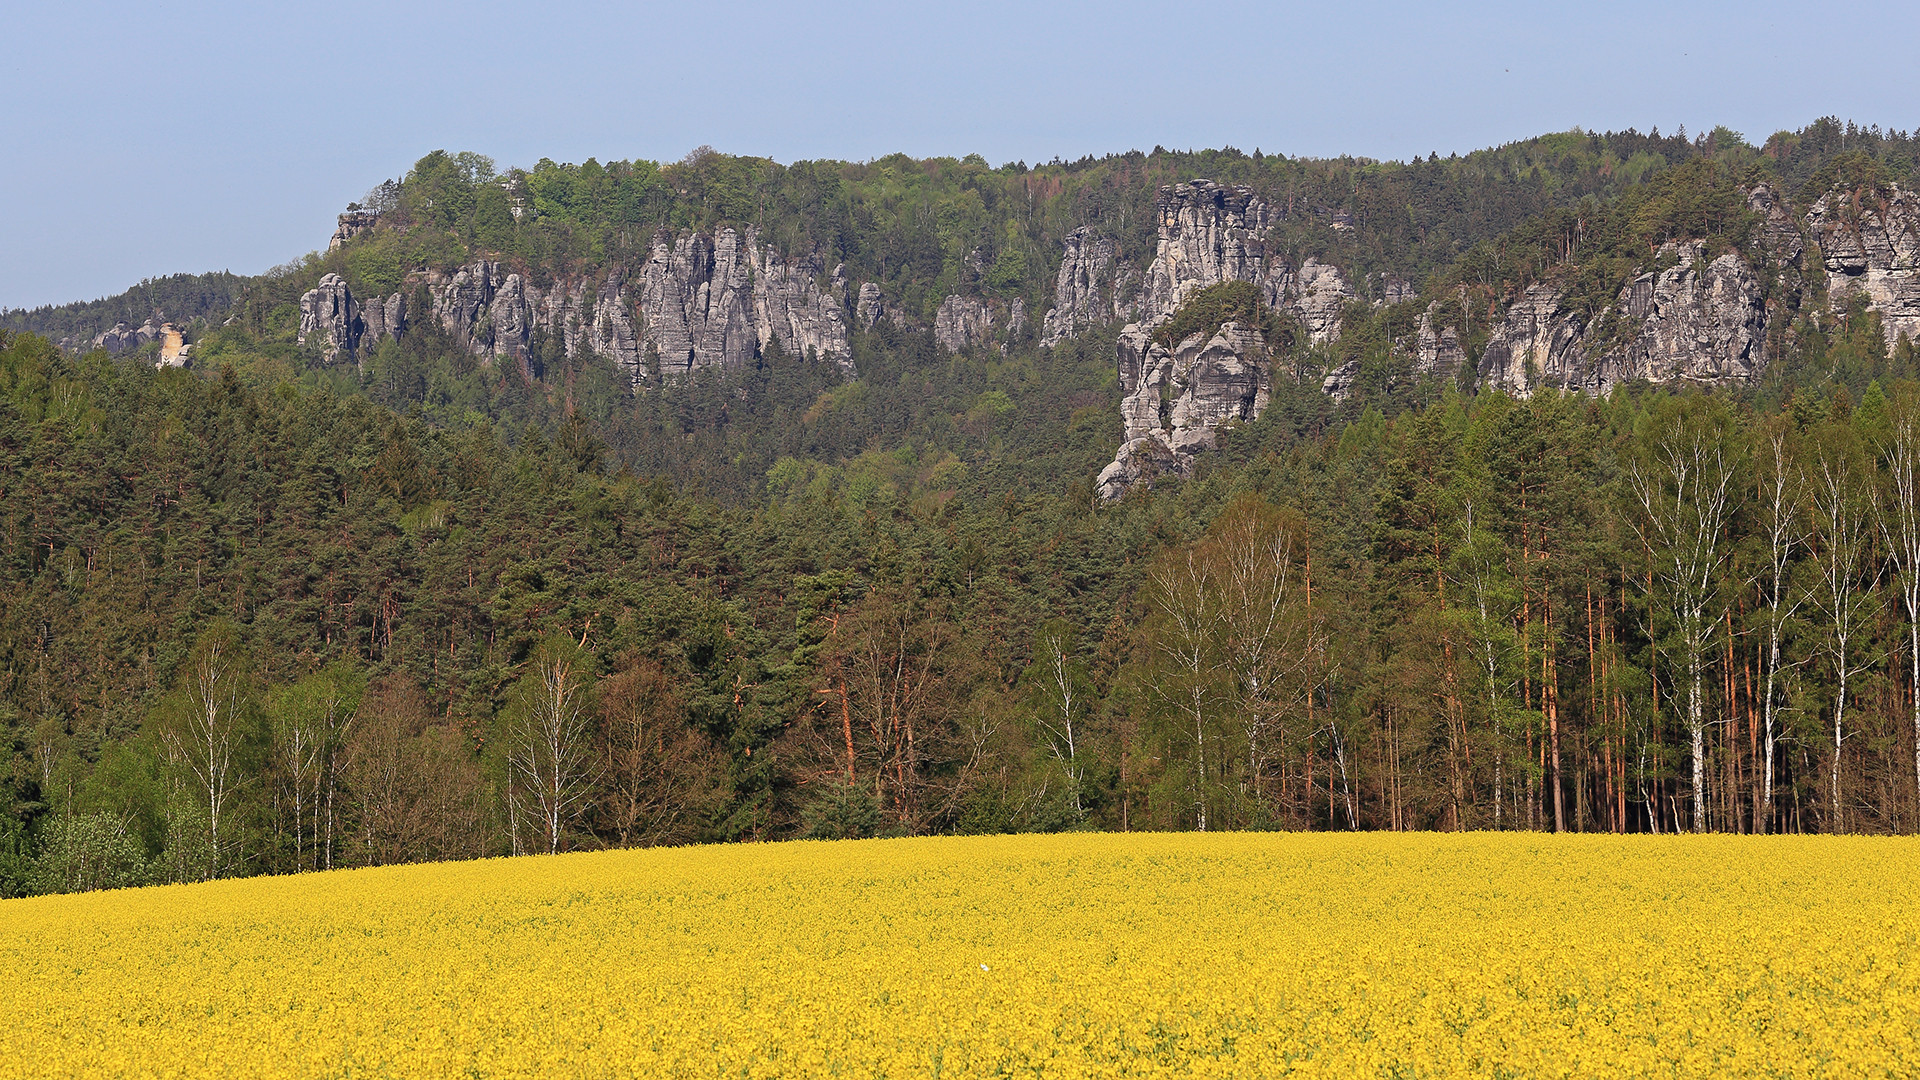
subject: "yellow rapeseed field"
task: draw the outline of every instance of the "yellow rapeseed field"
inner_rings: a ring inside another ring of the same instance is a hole
[[[585,854],[372,870],[0,902],[0,1077],[986,1076],[1611,1077],[1916,1077],[1920,1068],[1920,843],[1905,839],[1139,834],[804,843]]]

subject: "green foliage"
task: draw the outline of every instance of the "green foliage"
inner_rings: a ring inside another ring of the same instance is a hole
[[[1258,285],[1250,282],[1230,281],[1203,288],[1189,295],[1170,317],[1153,331],[1153,340],[1169,348],[1195,333],[1210,334],[1227,322],[1241,322],[1268,335],[1273,313],[1263,302]],[[1279,334],[1275,327],[1268,339]]]
[[[58,817],[46,827],[41,852],[28,878],[28,886],[34,893],[66,893],[131,887],[147,884],[153,878],[143,844],[126,828],[126,823],[105,812]]]
[[[814,839],[831,840],[868,838],[879,834],[880,812],[878,803],[871,791],[865,787],[838,779],[827,779],[820,782],[820,789],[812,794],[801,810],[801,835]]]

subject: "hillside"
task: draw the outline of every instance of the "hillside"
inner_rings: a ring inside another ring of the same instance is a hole
[[[480,157],[434,153],[348,211],[329,250],[254,280],[183,327],[190,354],[60,348],[37,332],[0,337],[0,891],[48,891],[464,856],[712,840],[1098,829],[1380,828],[1892,832],[1920,827],[1913,655],[1920,526],[1900,516],[1920,442],[1913,141],[1825,121],[1754,147],[1733,136],[1555,135],[1464,156],[1395,163],[1169,151],[996,169],[971,159],[788,164],[702,153],[677,162],[495,169]],[[1715,540],[1683,574],[1686,447],[1716,468]],[[32,315],[49,331],[121,314],[126,300]]]

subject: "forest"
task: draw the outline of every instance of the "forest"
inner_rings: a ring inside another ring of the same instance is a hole
[[[1353,396],[1336,405],[1311,377],[1278,380],[1262,417],[1229,430],[1192,476],[1098,504],[1091,487],[1120,433],[1113,326],[1060,343],[947,353],[923,322],[951,288],[998,289],[1043,310],[1065,229],[1099,220],[1137,257],[1152,250],[1151,191],[1194,174],[1262,185],[1284,216],[1278,241],[1340,260],[1357,283],[1391,274],[1510,297],[1531,274],[1617,276],[1651,227],[1722,238],[1749,226],[1723,206],[1733,177],[1760,173],[1795,191],[1913,176],[1910,139],[1825,121],[1752,148],[1736,136],[1559,135],[1452,159],[1320,162],[1227,151],[990,168],[978,161],[776,164],[701,152],[678,164],[553,165],[496,176],[484,158],[436,153],[366,199],[397,227],[241,285],[229,317],[200,325],[192,370],[155,370],[147,355],[61,350],[25,327],[0,334],[0,896],[526,852],[783,838],[1108,829],[1518,829],[1631,832],[1913,832],[1920,813],[1920,366],[1864,305],[1798,314],[1757,384],[1715,389],[1629,385],[1604,398],[1544,392],[1525,400],[1414,376],[1393,343],[1399,308],[1356,304],[1339,345],[1292,344],[1291,371],[1317,373],[1358,350],[1370,364]],[[479,361],[424,323],[351,364],[326,364],[294,341],[292,301],[324,271],[391,286],[409,267],[484,249],[539,267],[590,265],[642,244],[660,224],[703,229],[732,220],[826,248],[888,283],[907,316],[852,331],[853,371],[771,347],[747,367],[634,385],[609,361],[544,345],[524,364]],[[1613,239],[1535,259],[1568,211]]]

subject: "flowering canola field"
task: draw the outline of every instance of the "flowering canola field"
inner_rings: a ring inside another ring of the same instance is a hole
[[[1361,1077],[1912,1077],[1920,1073],[1920,844],[1905,839],[1135,834],[810,843],[602,853],[380,869],[0,902],[0,1077],[1228,1076]]]

